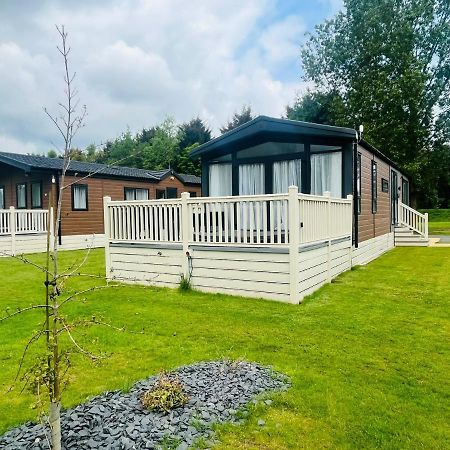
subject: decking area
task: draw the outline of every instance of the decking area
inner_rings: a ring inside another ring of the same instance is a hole
[[[47,236],[47,232],[49,220],[49,210],[32,209],[31,210],[12,208],[0,210],[0,256],[13,256],[23,253],[29,253],[42,252],[46,250]]]
[[[288,194],[257,195],[253,196],[191,198],[184,192],[181,199],[148,201],[115,201],[105,198],[106,262],[107,277],[125,281],[177,288],[182,277],[188,278],[194,288],[206,292],[218,292],[298,303],[302,298],[351,267],[353,255],[352,238],[352,197],[340,198],[299,194],[297,187],[291,186]]]

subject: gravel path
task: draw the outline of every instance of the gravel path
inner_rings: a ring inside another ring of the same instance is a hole
[[[257,364],[246,362],[236,362],[219,361],[215,362],[204,362],[182,367],[174,371],[182,382],[189,399],[186,405],[167,414],[152,412],[143,408],[139,399],[142,393],[153,385],[158,378],[154,376],[136,383],[128,393],[118,391],[106,392],[81,405],[62,413],[62,424],[63,446],[64,450],[103,449],[157,449],[169,444],[171,448],[182,450],[186,449],[201,437],[213,442],[212,424],[220,422],[237,422],[236,412],[259,394],[270,391],[286,389],[290,384],[285,377]],[[48,449],[44,426],[27,423],[0,436],[0,449],[7,450],[30,449],[35,450]]]

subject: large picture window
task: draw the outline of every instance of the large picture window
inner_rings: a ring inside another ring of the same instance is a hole
[[[31,185],[31,207],[34,208],[42,208],[42,186],[41,182],[32,182]]]
[[[27,205],[27,187],[26,183],[20,183],[16,185],[16,205],[18,209],[26,209]]]
[[[337,151],[335,152],[311,154],[311,193],[315,195],[323,195],[325,191],[329,191],[333,197],[342,197],[342,153]]]
[[[256,195],[265,193],[265,189],[264,164],[259,163],[257,164],[243,164],[239,165],[239,195]]]
[[[374,161],[372,161],[372,213],[376,214],[377,210],[377,197],[378,192],[377,171],[377,163]]]
[[[72,209],[75,211],[88,211],[88,186],[86,185],[76,184],[72,186]]]
[[[148,200],[149,198],[149,191],[148,189],[140,188],[131,188],[125,187],[124,190],[124,194],[125,200]]]
[[[4,186],[0,186],[0,209],[5,209],[5,188]]]
[[[301,159],[294,159],[296,160],[281,161],[273,163],[273,193],[287,193],[289,186],[296,185],[301,192]]]
[[[209,196],[213,197],[224,196],[232,196],[232,168],[231,164],[211,164],[209,167]]]

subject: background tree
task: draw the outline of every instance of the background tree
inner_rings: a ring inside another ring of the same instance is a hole
[[[286,108],[286,118],[293,120],[303,121],[324,124],[332,124],[338,126],[345,123],[344,108],[343,102],[341,97],[338,93],[330,92],[308,91],[303,97],[297,97],[292,106],[288,105]]]
[[[220,128],[222,134],[226,132],[234,129],[241,125],[242,125],[252,120],[254,117],[252,113],[251,106],[246,106],[244,105],[240,112],[235,112],[231,120],[227,124]]]
[[[345,0],[345,9],[333,18],[318,26],[302,50],[302,61],[305,72],[305,79],[314,82],[320,95],[332,95],[335,99],[330,105],[329,116],[320,114],[326,120],[338,119],[339,124],[354,127],[361,123],[365,125],[365,137],[391,158],[399,162],[412,177],[413,185],[413,195],[422,206],[436,206],[439,202],[437,187],[444,177],[448,181],[450,170],[449,166],[436,170],[437,159],[445,163],[449,139],[450,77],[450,3],[446,0]]]
[[[178,153],[175,164],[175,171],[182,173],[187,173],[201,176],[201,167],[199,159],[193,160],[189,155],[194,148],[204,143],[208,142],[211,138],[211,131],[199,117],[197,117],[187,122],[180,124],[178,133],[179,135]]]

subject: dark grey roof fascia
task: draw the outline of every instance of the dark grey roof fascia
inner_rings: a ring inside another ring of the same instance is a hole
[[[121,178],[133,178],[145,180],[152,182],[159,182],[168,175],[173,174],[179,178],[181,182],[184,182],[182,178],[171,169],[167,169],[159,171],[150,170],[121,166],[110,166],[102,164],[85,162],[72,160],[68,168],[68,173],[83,173],[102,176]],[[0,161],[11,166],[16,167],[27,172],[32,170],[61,171],[63,167],[63,160],[59,158],[50,158],[41,156],[18,154],[4,152],[0,152]],[[189,181],[190,184],[198,184],[194,181]],[[182,174],[185,177],[191,177],[191,175]]]
[[[348,140],[356,140],[356,132],[354,129],[292,120],[288,119],[281,119],[264,116],[258,116],[258,117],[224,134],[209,141],[194,149],[190,154],[191,157],[197,157],[210,151],[262,132],[283,133],[292,134],[294,133],[303,135],[337,137]]]

